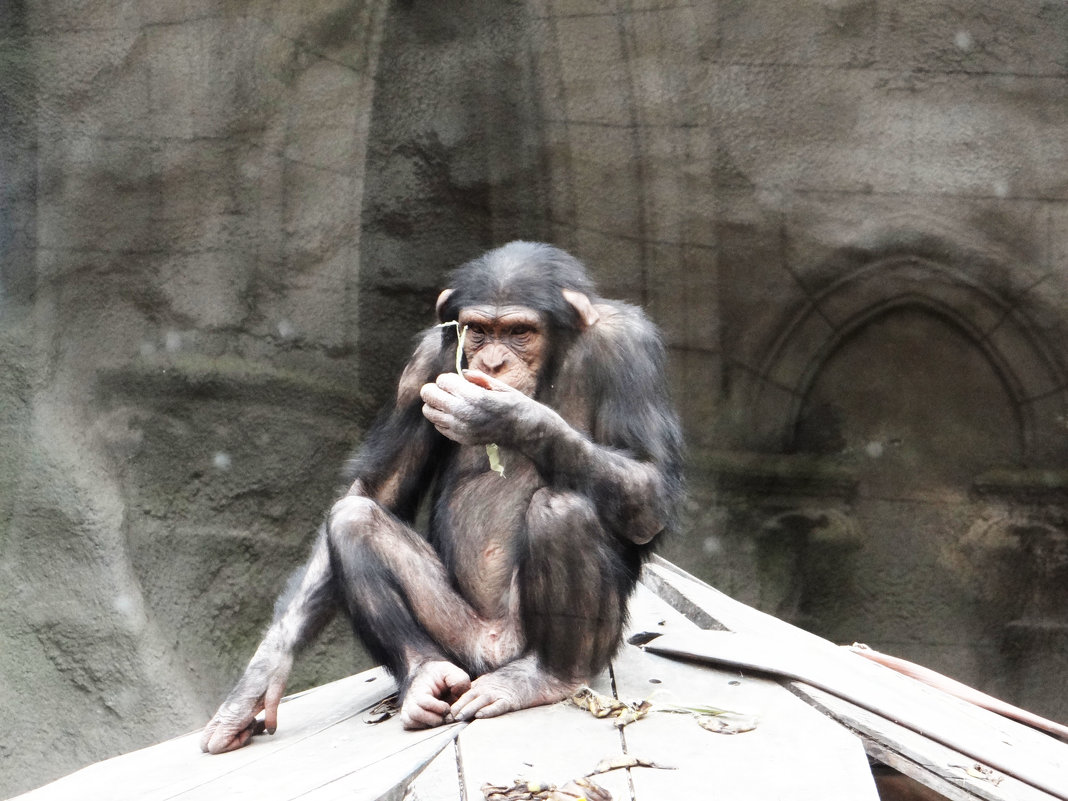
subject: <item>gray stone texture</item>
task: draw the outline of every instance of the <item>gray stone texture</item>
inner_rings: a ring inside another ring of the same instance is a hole
[[[340,464],[375,414],[451,266],[511,237],[552,240],[585,260],[606,294],[642,304],[663,328],[672,359],[671,380],[692,449],[687,527],[664,546],[666,554],[733,595],[842,642],[856,640],[924,663],[1047,715],[1068,718],[1062,678],[1068,665],[1068,397],[1068,11],[1060,0],[992,3],[870,0],[526,0],[306,0],[10,0],[0,5],[0,652],[0,797],[32,787],[84,764],[200,726],[249,658],[285,576],[297,564],[339,483]],[[340,620],[298,665],[293,690],[367,666]]]

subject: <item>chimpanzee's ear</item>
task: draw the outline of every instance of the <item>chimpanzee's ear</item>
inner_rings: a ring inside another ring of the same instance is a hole
[[[577,312],[580,320],[580,328],[584,330],[596,324],[599,320],[599,315],[587,295],[573,290],[563,289],[561,291],[564,298]]]
[[[440,322],[447,322],[441,316],[444,307],[447,301],[454,291],[453,289],[444,289],[439,295],[436,302],[436,315]]]

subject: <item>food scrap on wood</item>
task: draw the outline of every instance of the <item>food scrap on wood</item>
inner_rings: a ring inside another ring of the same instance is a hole
[[[377,724],[389,719],[395,715],[399,710],[397,693],[389,696],[368,710],[364,717],[364,722],[370,724]]]
[[[963,771],[971,778],[989,782],[997,787],[1004,780],[1003,776],[992,769],[986,766],[976,762],[969,766],[961,765],[949,765],[950,768],[958,769]]]
[[[597,693],[585,685],[577,691],[568,699],[572,704],[588,711],[595,717],[600,718],[615,717],[614,725],[619,728],[623,727],[646,716],[653,706],[649,699],[638,703],[626,703],[605,695]]]
[[[658,764],[632,755],[621,755],[619,756],[602,760],[588,776],[603,774],[614,770],[629,769],[637,767],[641,767],[665,770],[674,770],[675,768]]]
[[[659,769],[672,769],[628,754],[615,757],[602,760],[591,772],[581,777],[570,781],[559,787],[543,782],[518,779],[510,786],[502,786],[486,783],[481,788],[485,801],[611,801],[612,795],[593,781],[592,777],[612,771],[640,767]]]
[[[722,734],[737,734],[752,731],[757,727],[756,719],[747,717],[728,715],[720,716],[698,715],[694,717],[698,725],[711,732]]]
[[[754,730],[757,726],[757,718],[710,706],[655,705],[648,699],[641,702],[628,703],[596,692],[587,686],[583,686],[568,699],[570,703],[588,711],[596,718],[615,718],[614,725],[620,728],[647,716],[650,711],[692,715],[699,726],[709,731],[725,734],[737,734]]]
[[[586,777],[573,780],[560,787],[520,779],[508,787],[486,783],[481,788],[485,801],[613,801],[610,793]]]
[[[758,723],[756,716],[747,715],[711,706],[696,706],[664,705],[655,710],[671,713],[692,715],[698,725],[709,731],[722,734],[735,734],[756,730]]]

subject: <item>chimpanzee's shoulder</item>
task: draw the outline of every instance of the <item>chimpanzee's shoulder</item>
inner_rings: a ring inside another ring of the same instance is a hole
[[[418,396],[421,386],[446,370],[447,365],[442,344],[442,335],[440,327],[434,326],[419,333],[415,339],[416,343],[414,351],[403,371],[398,382],[397,393],[397,405],[401,406],[414,401]]]
[[[594,307],[600,319],[583,333],[590,345],[600,348],[607,347],[621,349],[659,349],[663,346],[659,329],[646,315],[640,307],[616,300],[599,300]]]

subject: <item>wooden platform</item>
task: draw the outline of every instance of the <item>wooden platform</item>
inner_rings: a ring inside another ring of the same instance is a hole
[[[98,764],[20,797],[21,801],[84,799],[156,801],[245,798],[266,801],[349,799],[420,799],[424,801],[481,801],[483,784],[507,786],[519,778],[557,786],[590,773],[605,760],[631,757],[656,766],[614,770],[592,777],[615,798],[642,801],[703,798],[865,801],[878,798],[866,752],[948,797],[1036,801],[1068,798],[1068,746],[924,687],[923,698],[932,700],[934,726],[958,727],[958,713],[970,720],[969,745],[990,746],[999,757],[1023,756],[1024,780],[1012,774],[1013,762],[988,772],[937,732],[918,733],[863,705],[894,703],[893,693],[916,691],[918,684],[727,598],[662,562],[650,566],[631,606],[631,631],[662,635],[644,647],[626,645],[593,689],[624,701],[652,700],[655,706],[713,706],[739,713],[756,726],[745,733],[725,734],[702,729],[694,715],[656,711],[622,729],[568,703],[532,709],[488,720],[420,732],[404,732],[394,718],[378,724],[365,723],[366,711],[395,689],[384,671],[373,670],[288,698],[281,707],[279,730],[234,753],[212,757],[198,751],[198,732]],[[837,680],[858,663],[849,701],[810,685],[737,666],[740,651],[728,632],[702,632],[722,625],[772,649],[770,656]],[[885,697],[884,679],[891,681],[891,697]]]

